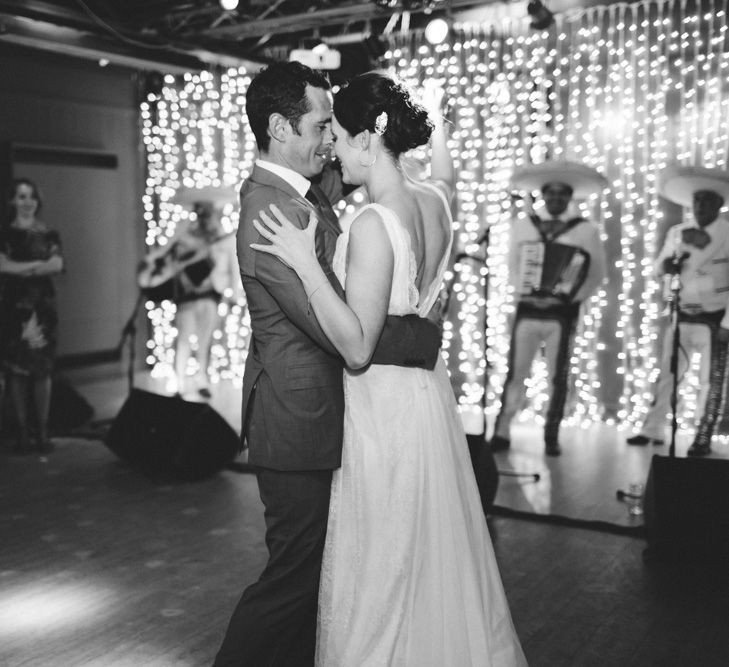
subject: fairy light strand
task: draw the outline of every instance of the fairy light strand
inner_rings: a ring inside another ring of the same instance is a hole
[[[416,85],[425,76],[443,77],[450,95],[456,93],[452,149],[461,171],[455,232],[459,251],[473,243],[474,221],[478,220],[480,234],[489,225],[487,323],[488,358],[487,415],[495,416],[506,367],[513,299],[504,274],[510,218],[523,213],[520,203],[509,203],[508,173],[519,164],[547,159],[578,159],[606,174],[611,185],[603,195],[582,204],[581,211],[600,226],[602,238],[609,250],[610,283],[583,306],[583,318],[575,339],[569,412],[573,424],[608,418],[623,423],[640,422],[648,410],[657,373],[662,304],[652,265],[664,233],[663,205],[656,192],[658,172],[671,162],[726,165],[727,105],[727,68],[715,65],[726,62],[724,16],[711,2],[703,2],[694,15],[686,15],[685,3],[648,2],[591,8],[559,15],[552,31],[529,31],[523,23],[508,17],[496,26],[458,25],[447,42],[433,48],[419,40],[401,40],[387,57],[392,70]],[[475,295],[483,287],[472,269],[457,268],[462,283],[456,286],[458,311],[451,314],[449,347],[458,353],[449,365],[462,404],[480,403],[483,349],[475,350],[475,328],[481,320]],[[545,406],[547,385],[542,362],[535,362],[528,389],[529,403],[522,417],[538,419]],[[433,52],[475,53],[470,67],[454,71],[446,65],[426,70],[416,65],[430,59]],[[697,383],[694,364],[683,389],[683,419],[694,414]],[[472,166],[473,120],[479,120],[482,145],[480,170]],[[491,93],[484,113],[476,113],[484,84]],[[479,196],[488,202],[488,210],[474,206]],[[418,59],[412,61],[410,43],[417,48]],[[671,102],[682,95],[683,105]]]

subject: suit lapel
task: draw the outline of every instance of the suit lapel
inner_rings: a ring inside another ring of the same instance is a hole
[[[285,180],[267,169],[254,165],[253,169],[249,178],[251,182],[262,185],[274,187],[285,192],[294,199],[300,196],[296,189],[289,183]]]
[[[276,188],[285,192],[300,205],[318,214],[321,225],[335,235],[339,235],[341,231],[337,216],[324,193],[319,186],[313,183],[310,186],[319,204],[318,208],[305,198],[301,196],[293,186],[285,180],[267,169],[255,165],[249,178],[251,182]]]
[[[289,182],[267,169],[255,165],[250,176],[241,189],[241,199],[245,198],[247,184],[276,188],[290,197],[293,202],[304,209],[315,213],[320,223],[316,233],[316,254],[326,272],[331,272],[330,264],[336,247],[336,240],[341,231],[335,214],[323,192],[319,189],[314,193],[320,205],[316,207],[296,190]]]

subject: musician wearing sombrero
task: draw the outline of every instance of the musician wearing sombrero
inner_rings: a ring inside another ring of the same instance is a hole
[[[545,454],[557,457],[561,452],[558,435],[566,401],[570,356],[581,304],[595,292],[606,277],[606,261],[597,226],[579,215],[572,204],[573,198],[583,198],[603,190],[607,181],[597,171],[577,162],[554,161],[518,168],[511,177],[512,188],[530,193],[540,191],[542,202],[540,206],[515,220],[511,229],[509,259],[509,273],[516,297],[516,314],[512,329],[507,373],[501,399],[501,409],[496,421],[491,444],[492,452],[510,448],[510,423],[522,406],[533,359],[542,347],[551,383],[551,390],[544,431]]]
[[[697,432],[688,452],[688,456],[705,456],[711,452],[711,441],[721,405],[729,337],[729,220],[718,215],[729,198],[729,171],[673,165],[660,172],[659,193],[671,201],[693,210],[693,220],[681,223],[668,230],[664,245],[656,260],[657,276],[679,275],[678,301],[679,345],[676,370],[679,381],[685,372],[694,353],[700,353],[700,390],[697,402]],[[663,444],[665,429],[669,421],[673,388],[671,363],[674,330],[667,330],[663,340],[659,376],[656,387],[654,401],[647,415],[641,433],[626,440],[630,445]]]
[[[192,400],[211,397],[208,374],[212,336],[217,320],[217,308],[224,294],[235,301],[242,293],[242,286],[238,272],[233,231],[226,233],[221,224],[221,215],[225,204],[235,204],[237,197],[234,187],[181,188],[172,201],[189,209],[191,214],[180,219],[174,234],[167,244],[146,256],[138,277],[140,285],[154,295],[155,290],[176,304],[175,322],[177,333],[174,364],[178,396]],[[191,374],[190,362],[194,345],[196,345],[197,371]]]

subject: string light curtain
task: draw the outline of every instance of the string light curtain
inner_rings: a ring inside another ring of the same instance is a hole
[[[543,32],[528,28],[528,16],[454,26],[446,42],[430,46],[420,32],[394,36],[386,66],[416,86],[428,78],[443,78],[451,101],[451,146],[459,174],[455,230],[459,259],[452,268],[453,291],[443,343],[460,403],[486,407],[487,414],[495,416],[506,371],[509,331],[515,307],[506,274],[505,257],[511,219],[524,213],[530,201],[513,197],[507,184],[514,166],[551,159],[576,159],[600,170],[610,181],[605,193],[580,204],[582,213],[599,224],[610,266],[609,282],[586,306],[575,343],[568,414],[573,423],[603,419],[639,423],[647,411],[657,373],[658,341],[662,323],[661,287],[653,277],[653,262],[667,227],[687,214],[656,195],[656,176],[670,162],[726,168],[729,145],[729,41],[723,0],[671,0],[601,6],[555,15],[556,24]],[[246,176],[254,158],[253,140],[245,121],[244,96],[250,74],[238,69],[222,74],[203,73],[180,80],[167,77],[163,92],[142,104],[143,130],[149,169],[145,202],[150,247],[166,242],[184,211],[169,202],[182,185],[238,182]],[[212,362],[219,376],[240,379],[249,331],[244,304],[224,304]],[[169,372],[174,346],[174,305],[147,305],[151,328],[148,361],[158,375]],[[540,418],[547,394],[544,364],[535,362],[524,419]],[[695,411],[696,371],[682,385],[682,422]],[[235,211],[230,213],[229,224],[236,225]]]
[[[451,373],[462,404],[485,405],[490,416],[497,414],[506,365],[514,305],[505,270],[510,221],[526,212],[530,201],[513,197],[507,182],[514,166],[551,159],[575,159],[599,170],[609,179],[609,189],[581,205],[581,212],[599,225],[610,265],[609,283],[585,305],[572,357],[572,393],[568,409],[573,424],[598,419],[640,422],[649,408],[658,368],[658,340],[665,321],[660,285],[653,277],[653,262],[668,226],[681,220],[682,210],[657,196],[656,176],[669,162],[726,168],[729,148],[729,60],[725,4],[712,0],[695,4],[684,2],[646,2],[595,7],[557,15],[555,26],[542,32],[530,29],[526,18],[491,21],[488,25],[456,25],[445,43],[430,46],[419,33],[400,37],[387,55],[390,68],[415,84],[430,77],[443,79],[453,103],[451,145],[460,176],[456,230],[460,260],[454,265],[451,319],[446,333]],[[540,418],[547,399],[547,383],[543,361],[535,361],[524,419]],[[693,371],[682,385],[682,422],[693,417],[698,381],[694,359]],[[487,332],[485,357],[481,331],[485,318]],[[487,230],[488,246],[478,245]],[[462,259],[464,253],[478,259]]]
[[[147,231],[146,242],[150,248],[163,247],[169,243],[179,222],[191,215],[190,210],[175,203],[175,196],[179,189],[238,184],[248,176],[254,160],[255,142],[245,115],[245,93],[251,78],[243,67],[220,72],[202,72],[178,78],[167,75],[160,93],[150,92],[139,108],[147,160],[147,175],[143,203]],[[219,323],[212,338],[210,378],[213,383],[227,378],[240,386],[250,337],[250,321],[244,301],[234,302],[228,292],[218,305]],[[146,301],[145,306],[151,332],[147,345],[146,361],[155,377],[165,379],[171,392],[177,390],[174,369],[174,353],[178,332],[175,326],[175,303],[166,300],[161,302]],[[238,206],[226,205],[221,221],[225,232],[238,228]],[[188,372],[193,375],[197,369],[194,355]]]

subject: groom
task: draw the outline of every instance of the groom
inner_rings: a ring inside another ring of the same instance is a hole
[[[241,190],[241,210],[238,234],[238,260],[251,318],[252,338],[243,381],[243,436],[249,449],[249,462],[256,466],[260,497],[264,505],[269,560],[259,579],[245,590],[233,614],[214,667],[302,667],[314,664],[318,587],[327,523],[332,472],[341,465],[344,402],[341,358],[325,336],[308,304],[307,296],[296,274],[274,256],[253,251],[249,244],[264,242],[251,223],[273,203],[291,220],[304,227],[312,210],[317,213],[316,254],[331,284],[343,294],[330,267],[340,226],[329,202],[342,198],[341,180],[331,168],[331,95],[328,81],[322,75],[297,62],[273,63],[254,77],[246,94],[248,118],[261,156]],[[440,344],[440,329],[429,321],[410,316],[389,317],[371,363],[434,368]]]

